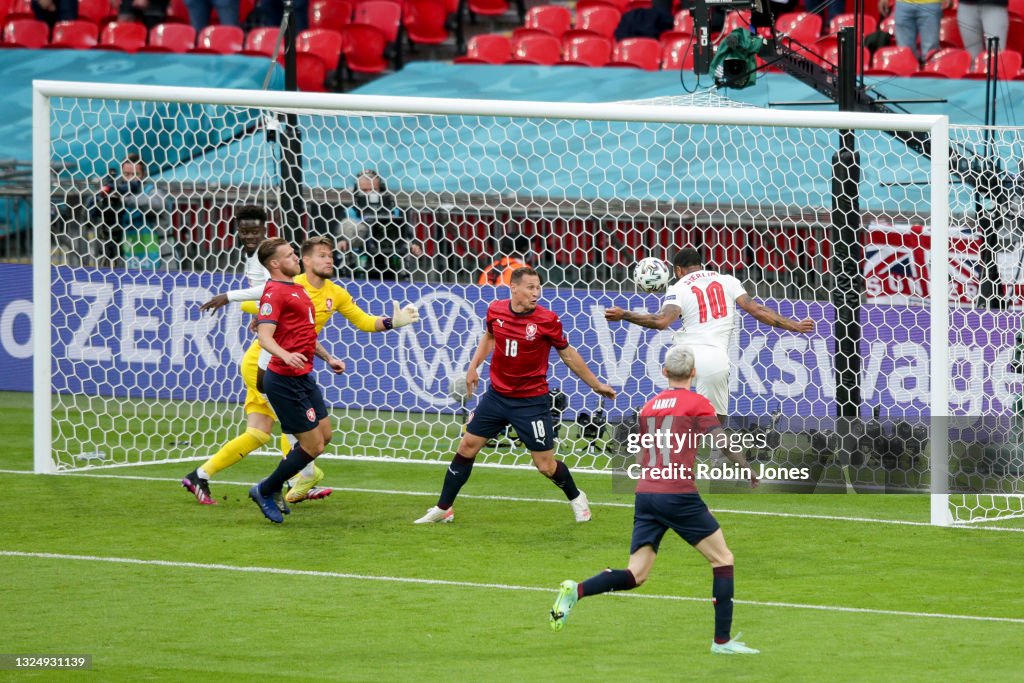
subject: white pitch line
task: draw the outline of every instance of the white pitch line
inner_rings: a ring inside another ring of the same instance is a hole
[[[274,567],[261,567],[132,558],[0,550],[0,556],[33,559],[46,559],[93,562],[247,573],[314,577],[345,580],[366,581],[517,591],[555,593],[555,588],[508,584],[371,575]],[[763,607],[881,615],[905,617],[1024,624],[1024,618],[1019,618],[889,610],[850,607],[747,600],[734,600],[735,604]],[[711,599],[685,596],[618,592],[609,594],[614,597],[707,603]]]
[[[931,523],[902,520],[895,520],[861,517],[745,510],[712,507],[712,513],[799,519],[884,524],[908,526],[932,527]],[[91,472],[66,472],[51,476],[68,476],[160,482],[179,482],[178,478],[134,475],[102,474]],[[396,495],[426,497],[436,497],[437,491],[430,492],[331,486],[335,491],[384,495]],[[565,504],[562,500],[547,498],[536,498],[490,495],[460,494],[459,498],[497,501],[551,504]],[[951,528],[1024,533],[1024,528],[991,527],[964,525],[956,525]],[[625,508],[632,509],[632,503],[590,501],[591,507]],[[216,480],[217,485],[225,485],[250,487],[257,483],[225,480]],[[26,470],[0,470],[0,474],[34,474]]]

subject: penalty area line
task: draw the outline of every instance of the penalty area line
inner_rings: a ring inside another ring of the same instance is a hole
[[[865,523],[923,527],[934,527],[927,522],[847,516],[732,509],[708,506],[714,514],[738,515],[796,519]],[[61,472],[50,476],[60,476],[159,482],[180,482],[179,478],[135,475],[111,474],[91,472]],[[438,491],[415,491],[332,486],[333,490],[340,492],[423,497],[437,497]],[[565,501],[560,499],[471,494],[460,494],[459,498],[466,499],[565,505]],[[995,527],[964,524],[957,524],[947,528],[1024,533],[1024,528]],[[633,503],[605,502],[590,500],[591,507],[633,509]],[[257,482],[246,482],[226,480],[215,480],[217,485],[252,487]],[[34,474],[26,470],[0,470],[0,474]]]
[[[509,591],[556,593],[555,587],[527,586],[508,584],[363,574],[271,567],[261,567],[215,563],[203,563],[118,557],[0,550],[0,557],[73,561],[160,567],[164,568],[312,577],[343,580],[364,581]],[[734,600],[737,604],[760,607],[878,615],[918,618],[1024,624],[1024,618],[1019,618],[906,611],[751,600]],[[617,592],[609,595],[620,598],[707,603],[710,598]]]

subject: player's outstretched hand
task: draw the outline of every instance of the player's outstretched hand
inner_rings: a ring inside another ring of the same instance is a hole
[[[287,366],[295,368],[302,368],[308,359],[301,353],[284,352],[280,358]]]
[[[617,393],[610,385],[602,383],[593,390],[604,398],[613,399],[616,397]]]
[[[409,304],[400,308],[398,301],[392,301],[393,307],[392,324],[395,329],[417,322],[419,319],[419,313],[415,306]]]
[[[623,320],[626,313],[625,309],[615,306],[610,306],[605,311],[604,316],[607,321],[619,321]]]
[[[471,368],[467,371],[466,378],[466,396],[467,400],[475,394],[475,391],[479,382],[479,374],[475,368]]]
[[[229,302],[226,294],[218,294],[211,299],[200,306],[200,311],[203,312],[216,310],[228,304]]]
[[[342,359],[332,358],[328,363],[328,365],[334,373],[339,375],[344,373],[346,368],[345,362]]]
[[[815,329],[815,322],[811,319],[805,319],[797,322],[795,331],[802,334],[807,334],[813,332]]]

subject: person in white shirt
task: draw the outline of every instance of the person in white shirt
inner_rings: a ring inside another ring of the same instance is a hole
[[[667,289],[662,309],[656,313],[639,313],[612,306],[604,312],[607,321],[624,321],[652,329],[664,330],[681,317],[684,327],[672,337],[674,345],[685,345],[693,350],[697,372],[695,379],[695,391],[704,396],[712,403],[720,420],[724,421],[728,411],[730,365],[728,348],[738,321],[737,306],[767,325],[805,334],[814,331],[814,321],[807,319],[798,321],[786,317],[751,299],[738,279],[732,276],[705,269],[699,250],[689,247],[679,251],[672,260],[677,281]]]

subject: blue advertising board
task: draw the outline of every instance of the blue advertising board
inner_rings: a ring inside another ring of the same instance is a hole
[[[243,285],[239,277],[208,273],[169,273],[54,267],[52,319],[53,390],[59,393],[236,402],[244,395],[236,364],[254,335],[246,330],[248,316],[232,305],[213,315],[200,315],[198,305],[216,293]],[[483,317],[497,290],[479,286],[341,281],[368,314],[389,314],[392,300],[417,305],[423,320],[417,325],[378,335],[360,332],[338,315],[322,332],[322,343],[349,364],[340,378],[317,369],[327,400],[335,406],[420,412],[449,412],[459,408],[450,395],[452,380],[464,373],[483,331]],[[761,415],[777,410],[789,415],[826,415],[834,413],[832,306],[823,302],[769,300],[765,303],[789,316],[816,320],[816,332],[799,336],[762,326],[743,313],[737,343],[733,345],[732,414]],[[598,375],[617,389],[621,397],[604,405],[612,416],[638,407],[664,384],[659,366],[673,333],[604,321],[603,309],[612,304],[634,309],[658,310],[659,296],[576,290],[548,290],[542,302],[560,316],[569,339]],[[877,407],[883,415],[919,414],[928,410],[929,375],[928,308],[888,305],[863,306],[862,391],[865,412]],[[953,414],[987,414],[1008,411],[1023,379],[1009,367],[1016,333],[1020,328],[1020,313],[958,309],[951,312],[949,352]],[[31,266],[2,264],[0,274],[6,285],[0,293],[0,390],[32,391]],[[601,401],[552,354],[550,381],[571,397],[569,415],[595,409]]]

